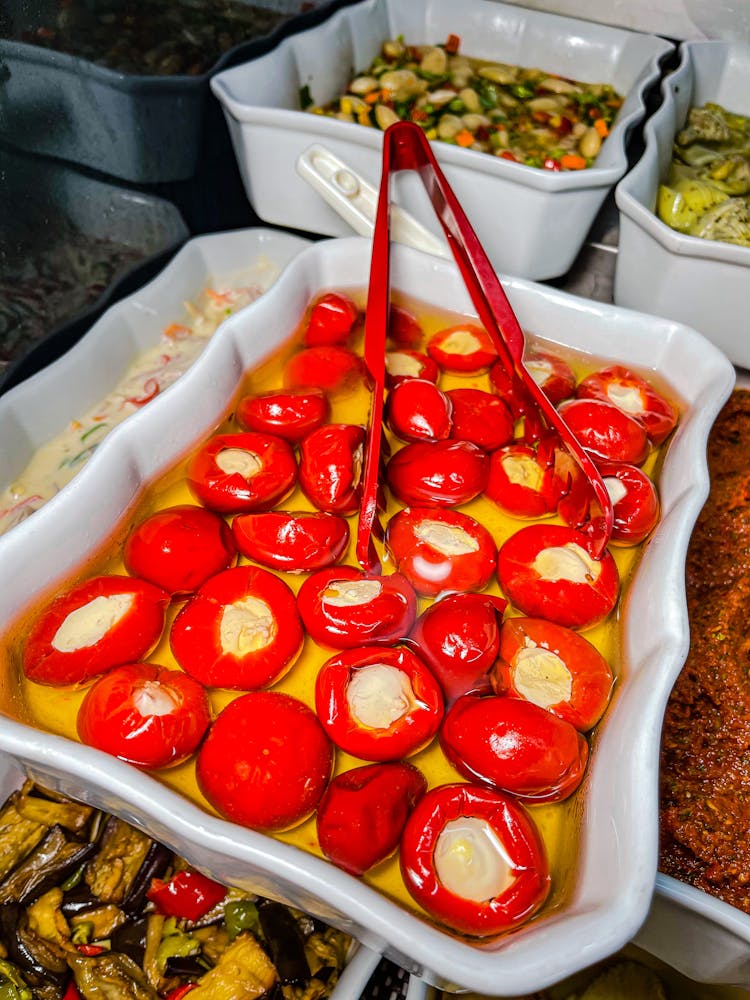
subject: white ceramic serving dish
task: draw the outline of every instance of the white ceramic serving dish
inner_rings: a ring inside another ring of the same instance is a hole
[[[223,106],[248,197],[258,215],[265,221],[325,235],[349,235],[345,224],[330,207],[315,198],[295,171],[296,159],[313,143],[323,144],[372,184],[379,184],[382,134],[377,130],[299,111],[299,88],[308,85],[314,102],[324,104],[343,92],[354,71],[366,69],[386,39],[402,35],[409,42],[435,44],[453,33],[461,35],[461,51],[467,55],[542,69],[589,82],[609,82],[627,98],[593,168],[562,173],[528,168],[494,156],[439,142],[433,143],[438,160],[497,270],[537,280],[560,276],[570,268],[607,192],[626,171],[625,139],[644,114],[643,92],[658,79],[660,59],[674,47],[663,39],[485,0],[466,0],[458,7],[450,0],[368,0],[340,10],[322,24],[288,38],[267,55],[216,75],[210,85]],[[413,177],[403,178],[402,202],[432,229],[435,221]]]
[[[507,279],[506,287],[523,327],[550,341],[655,373],[682,405],[681,422],[669,446],[660,480],[663,515],[631,582],[622,620],[623,680],[595,740],[590,769],[579,800],[580,852],[573,890],[561,904],[510,935],[480,944],[461,940],[424,921],[358,879],[293,846],[218,819],[148,775],[87,746],[39,730],[7,714],[0,727],[0,748],[33,777],[139,824],[218,879],[287,901],[345,929],[374,951],[382,952],[425,982],[505,996],[530,992],[614,952],[631,939],[648,913],[656,873],[659,733],[664,704],[689,647],[682,572],[688,539],[708,489],[704,452],[709,428],[734,382],[734,371],[724,356],[695,331],[671,322],[583,300],[517,279]],[[63,584],[127,519],[145,486],[217,426],[242,378],[293,331],[309,300],[324,288],[367,286],[371,246],[367,239],[320,241],[298,254],[266,294],[222,324],[197,362],[177,383],[111,433],[76,479],[51,502],[0,540],[0,622],[11,622],[41,592]],[[392,253],[392,287],[444,308],[472,313],[469,297],[453,263],[396,245]],[[71,377],[69,392],[76,394],[99,374],[93,359],[90,368]],[[50,397],[42,392],[35,401],[36,419],[43,424]],[[157,321],[160,304],[149,300]]]
[[[697,982],[738,986],[750,991],[750,916],[736,908],[702,891],[659,872],[656,882],[656,889],[647,920],[636,936],[636,942],[646,950]]]
[[[750,248],[697,238],[676,232],[659,220],[654,211],[659,183],[666,175],[671,159],[674,134],[683,126],[690,107],[712,101],[732,111],[750,116],[750,43],[703,41],[682,43],[679,67],[662,82],[663,103],[645,125],[646,148],[640,160],[616,187],[615,196],[620,215],[619,248],[617,258],[614,291],[615,303],[691,324],[718,345],[737,366],[750,369],[750,339],[748,335],[747,300],[750,283]]]
[[[272,282],[290,259],[309,243],[301,238],[262,227],[203,236],[189,240],[157,277],[146,286],[109,308],[74,347],[53,363],[0,396],[0,492],[16,481],[37,449],[115,389],[134,360],[160,343],[165,325],[185,319],[185,302],[194,301],[210,282],[246,284],[255,283],[261,287]]]

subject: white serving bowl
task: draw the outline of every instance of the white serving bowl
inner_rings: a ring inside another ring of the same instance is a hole
[[[663,101],[656,113],[645,123],[645,150],[640,160],[616,187],[615,198],[621,216],[614,290],[615,303],[690,324],[718,345],[737,366],[750,369],[750,338],[748,334],[747,303],[750,280],[750,248],[684,235],[670,228],[655,215],[658,186],[668,171],[675,133],[683,127],[689,107],[712,101],[732,111],[750,116],[750,45],[736,42],[704,41],[682,43],[679,67],[662,82]]]
[[[153,281],[108,309],[77,344],[53,363],[0,396],[0,491],[17,480],[37,450],[115,389],[134,361],[161,342],[166,325],[186,318],[185,303],[196,299],[211,282],[247,284],[250,279],[262,287],[274,280],[285,264],[309,242],[301,238],[262,227],[199,237],[189,240]]]
[[[537,280],[559,276],[569,270],[607,193],[627,169],[624,140],[644,115],[644,91],[659,78],[659,60],[674,47],[663,39],[485,0],[465,0],[459,7],[450,0],[367,0],[339,11],[322,24],[288,38],[267,55],[216,75],[210,85],[223,106],[248,198],[259,216],[268,222],[326,235],[348,235],[349,230],[335,212],[311,193],[295,170],[296,159],[313,143],[323,144],[372,184],[380,181],[381,131],[298,110],[300,88],[307,85],[316,104],[328,103],[344,91],[353,71],[366,69],[386,39],[402,35],[408,42],[435,44],[454,32],[461,36],[461,51],[467,55],[541,69],[593,83],[608,82],[627,98],[593,168],[580,171],[554,172],[526,167],[494,156],[440,142],[433,143],[436,156],[497,270]],[[410,209],[419,215],[425,203],[411,198],[421,193],[408,176],[403,185]],[[421,219],[432,229],[435,221],[430,209]]]
[[[689,646],[683,575],[688,538],[708,490],[705,448],[709,428],[734,382],[734,371],[724,356],[698,333],[678,324],[591,302],[517,279],[507,279],[506,288],[523,327],[548,341],[652,373],[681,404],[681,421],[668,447],[660,479],[662,521],[643,551],[621,612],[622,670],[616,696],[596,734],[589,770],[574,809],[580,850],[571,893],[512,934],[481,943],[465,941],[423,920],[367,884],[299,848],[217,818],[147,774],[87,746],[38,729],[8,714],[0,727],[0,748],[32,776],[139,824],[219,880],[290,902],[350,932],[373,951],[382,952],[426,982],[502,996],[532,992],[616,951],[633,937],[648,913],[657,866],[659,738],[663,708]],[[298,254],[268,292],[221,325],[197,362],[174,386],[111,433],[76,479],[52,502],[0,539],[0,621],[11,622],[42,593],[49,594],[125,527],[145,486],[203,439],[222,419],[244,375],[290,336],[310,299],[324,289],[368,286],[371,241],[352,238],[319,242]],[[476,315],[455,265],[400,245],[392,248],[392,287],[435,306]],[[73,394],[98,373],[93,367],[68,386]],[[35,403],[42,413],[50,401],[42,394]]]
[[[702,891],[659,872],[656,881],[656,889],[647,920],[636,936],[636,942],[651,954],[663,960],[685,975],[697,982],[738,986],[750,990],[750,916],[736,908]]]

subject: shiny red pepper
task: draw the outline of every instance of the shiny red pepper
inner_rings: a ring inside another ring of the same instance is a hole
[[[86,957],[93,957],[103,953],[105,950],[104,946],[92,944],[81,944],[76,946],[76,950],[82,955]]]
[[[366,765],[344,772],[333,779],[324,793],[317,810],[317,829],[319,845],[324,854],[339,867],[355,875],[360,875],[392,854],[397,848],[408,816],[427,788],[426,778],[416,767],[404,761]]]
[[[361,495],[361,476],[366,432],[361,426],[346,424],[326,424],[313,431],[303,439],[300,445],[299,483],[306,496],[315,507],[322,511],[347,516],[354,514],[359,510]]]
[[[81,995],[72,979],[68,985],[64,994],[62,1000],[82,1000]]]
[[[348,342],[359,316],[359,311],[355,303],[346,296],[339,293],[332,292],[322,295],[313,305],[308,324],[303,336],[306,347],[313,347],[327,345],[344,345]]]
[[[477,937],[494,936],[526,921],[541,907],[550,890],[549,867],[543,843],[534,822],[524,808],[509,796],[471,784],[449,784],[430,790],[417,804],[406,824],[400,847],[401,870],[406,887],[415,900],[439,922],[458,932]],[[480,877],[489,872],[489,878],[485,880]]]
[[[165,1000],[181,1000],[190,992],[195,989],[198,985],[197,983],[187,983],[173,990],[166,996]]]
[[[160,879],[153,879],[147,894],[148,899],[154,903],[162,915],[195,921],[201,918],[223,900],[227,892],[226,887],[195,870],[180,870],[167,882]]]

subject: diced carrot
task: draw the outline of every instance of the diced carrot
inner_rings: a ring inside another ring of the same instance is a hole
[[[461,39],[458,35],[452,33],[449,34],[444,47],[447,54],[451,55],[455,55],[459,50]]]
[[[381,91],[376,90],[370,92],[364,96],[364,101],[368,104],[373,104],[377,103],[380,99],[381,95]]]
[[[467,147],[473,144],[475,138],[473,134],[466,129],[462,129],[455,137],[456,143],[462,147]]]
[[[171,339],[181,339],[191,331],[185,326],[178,323],[171,323],[163,331],[165,336]]]
[[[564,154],[560,159],[560,164],[564,169],[573,170],[583,169],[587,167],[587,160],[582,156],[575,154]]]
[[[205,288],[206,295],[210,298],[217,304],[224,305],[229,303],[230,299],[227,293],[221,293],[209,288]]]
[[[600,136],[604,138],[609,134],[609,130],[608,126],[606,122],[602,117],[594,121],[594,127]]]

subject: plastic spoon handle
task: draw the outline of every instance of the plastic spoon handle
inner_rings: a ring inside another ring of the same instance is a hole
[[[314,143],[301,154],[296,163],[297,172],[359,235],[373,236],[378,198],[378,191],[348,165],[323,146]],[[390,211],[391,236],[396,241],[447,259],[453,259],[450,251],[444,242],[419,223],[414,217],[396,205],[392,205]]]

